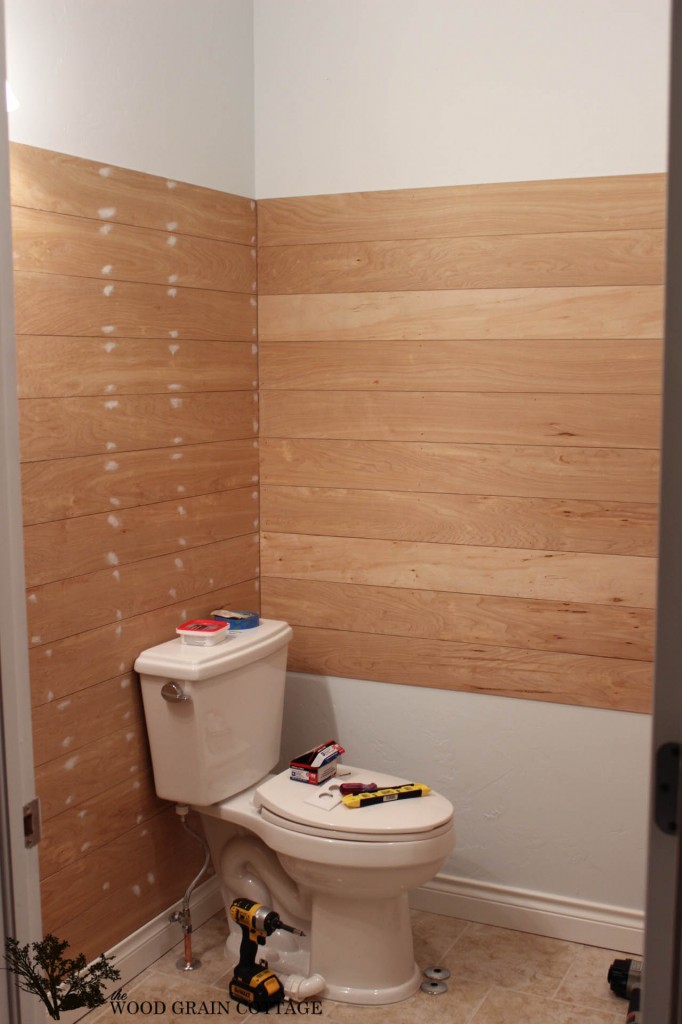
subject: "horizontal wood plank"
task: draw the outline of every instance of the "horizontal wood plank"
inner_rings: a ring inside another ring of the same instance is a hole
[[[165,555],[42,585],[31,589],[28,599],[29,640],[33,646],[46,643],[162,607],[172,602],[189,600],[255,577],[258,573],[258,534],[251,534],[183,551],[181,555]]]
[[[103,739],[110,734],[142,721],[142,710],[139,689],[134,683],[130,673],[104,681],[61,700],[48,703],[34,709],[32,717],[35,764],[42,765],[52,760],[56,760]]]
[[[665,224],[666,178],[662,173],[622,176],[564,179],[337,194],[261,200],[258,205],[259,244],[265,246],[384,239],[395,239],[663,228]]]
[[[73,950],[83,951],[89,961],[116,945],[160,914],[166,914],[170,906],[177,902],[179,889],[183,893],[201,868],[203,853],[195,840],[184,832],[176,820],[176,835],[171,844],[156,836],[152,825],[143,824],[131,834],[125,833],[112,852],[111,860],[116,872],[100,884],[97,896],[81,914],[62,921],[44,915],[43,925],[59,935],[68,935]],[[167,998],[168,992],[165,983],[158,999]],[[164,813],[171,817],[177,817],[172,809]]]
[[[544,446],[297,439],[263,439],[260,445],[262,475],[268,485],[319,486],[379,490],[500,495],[654,503],[658,496],[659,453],[644,449],[591,448]]]
[[[262,295],[259,304],[259,335],[262,341],[353,341],[492,339],[537,339],[662,338],[663,289],[658,285],[612,287],[485,289],[462,290],[367,292],[313,295]]]
[[[137,774],[147,771],[149,758],[145,731],[142,723],[136,722],[105,736],[73,753],[67,753],[36,768],[36,785],[41,804],[41,816],[46,820],[72,806],[77,807],[84,801]]]
[[[21,468],[24,521],[26,525],[106,511],[115,512],[122,509],[176,498],[181,501],[194,495],[243,487],[257,483],[259,472],[257,443],[250,439],[216,442],[161,449],[117,453],[115,457],[88,456],[22,464]]]
[[[256,301],[253,296],[239,293],[126,282],[106,283],[92,279],[49,274],[18,272],[14,276],[16,330],[18,334],[56,336],[99,336],[104,340],[123,338],[160,338],[172,342],[190,339],[203,340],[252,341],[256,334]]]
[[[252,579],[227,587],[221,587],[182,602],[176,601],[150,611],[76,633],[56,642],[33,647],[29,653],[32,703],[34,707],[60,699],[115,675],[132,672],[135,661],[142,650],[174,638],[176,627],[190,618],[205,617],[215,608],[228,607],[259,610],[260,604],[257,580]]]
[[[656,574],[655,560],[641,557],[445,544],[266,533],[261,536],[261,560],[263,577],[270,576],[347,583],[558,601],[573,601],[595,604],[622,604],[626,606],[654,608]]]
[[[18,395],[22,398],[70,397],[162,393],[178,395],[187,392],[254,390],[257,386],[257,348],[252,342],[193,341],[180,344],[158,339],[121,339],[106,341],[100,338],[51,337],[18,335],[17,340]]]
[[[289,671],[364,679],[471,692],[600,708],[613,708],[642,713],[651,711],[652,667],[646,662],[534,651],[431,640],[299,627],[295,632],[289,654]]]
[[[10,143],[11,200],[12,205],[95,219],[103,223],[122,223],[252,245],[256,240],[256,220],[255,201],[246,198],[119,167],[17,143]]]
[[[189,393],[183,396],[156,395],[122,396],[114,398],[85,397],[54,399],[25,399],[20,402],[21,461],[39,461],[108,453],[114,462],[119,452],[149,448],[173,447],[256,436],[257,430],[257,414],[256,395],[248,392]],[[49,433],[45,432],[45,423],[51,424]]]
[[[259,263],[259,291],[260,295],[439,289],[506,288],[660,284],[663,280],[664,232],[660,229],[634,231],[490,236],[470,238],[406,239],[383,241],[261,247]]]
[[[662,342],[650,339],[556,340],[516,340],[507,341],[399,341],[367,343],[362,341],[264,343],[260,351],[261,389],[290,389],[294,381],[297,389],[328,391],[405,391],[542,392],[563,393],[660,394],[662,378]]]
[[[583,500],[426,493],[390,490],[368,490],[270,485],[263,488],[261,494],[262,528],[269,533],[287,533],[413,541],[566,551],[625,554],[655,556],[657,549],[657,508],[655,504],[589,502]]]
[[[262,612],[264,616],[289,621],[296,635],[300,626],[364,634],[375,634],[578,654],[646,661],[652,661],[654,637],[654,611],[650,609],[501,597],[304,580],[264,577],[262,581]]]
[[[126,281],[254,294],[256,288],[256,249],[252,246],[130,226],[15,207],[12,213],[12,234],[15,270],[101,279],[105,283],[112,281]]]
[[[660,434],[660,404],[657,396],[625,395],[582,395],[421,392],[347,392],[273,391],[261,394],[261,436],[265,438],[303,438],[446,442],[490,444],[632,448],[658,448]]]
[[[40,851],[40,868],[41,878],[45,878],[66,867],[88,852],[97,849],[159,813],[167,804],[156,796],[151,771],[139,773],[82,803],[77,807],[70,807],[43,823]]]
[[[80,575],[174,552],[180,554],[192,548],[251,533],[258,528],[258,491],[248,487],[237,490],[212,493],[139,507],[132,509],[28,526],[25,530],[25,564],[26,584],[31,587],[52,581]]]

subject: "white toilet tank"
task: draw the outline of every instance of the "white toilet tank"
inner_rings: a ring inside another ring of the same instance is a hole
[[[225,640],[213,646],[203,647],[184,643],[179,637],[142,652],[135,662],[135,670],[140,674],[145,717],[152,758],[156,792],[162,799],[193,805],[211,805],[249,787],[270,772],[279,758],[287,651],[292,632],[288,623],[263,619],[256,628],[230,632]]]

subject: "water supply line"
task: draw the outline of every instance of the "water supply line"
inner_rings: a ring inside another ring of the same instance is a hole
[[[188,805],[176,805],[176,812],[180,817],[183,828],[190,835],[202,846],[205,856],[202,868],[190,884],[183,897],[180,909],[171,914],[169,920],[180,924],[184,934],[184,955],[176,961],[176,966],[179,970],[190,971],[198,969],[201,965],[201,960],[192,957],[192,925],[190,907],[190,898],[194,889],[206,872],[210,861],[210,852],[207,844],[203,836],[193,830],[187,823],[189,809]]]

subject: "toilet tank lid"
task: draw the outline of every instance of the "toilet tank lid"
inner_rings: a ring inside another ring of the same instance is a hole
[[[230,671],[260,659],[288,644],[293,634],[290,626],[284,621],[261,619],[258,626],[248,630],[237,630],[228,634],[225,640],[213,646],[204,647],[185,643],[178,637],[143,651],[135,661],[135,670],[142,675],[196,681],[213,677],[225,671]]]

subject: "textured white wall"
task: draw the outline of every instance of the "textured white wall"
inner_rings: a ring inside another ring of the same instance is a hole
[[[252,0],[62,0],[6,0],[8,76],[21,105],[10,117],[10,136],[12,140],[243,195],[254,196],[253,23]]]
[[[309,194],[659,171],[664,170],[669,0],[255,0],[256,78],[256,197]]]
[[[457,848],[443,870],[455,877],[634,910],[643,908],[650,719],[646,716],[473,694],[289,673],[287,683],[282,767],[295,755],[332,736],[346,747],[346,763],[389,772],[431,785],[452,800],[456,817]]]

